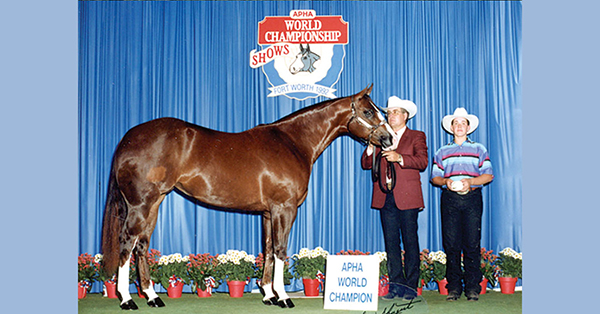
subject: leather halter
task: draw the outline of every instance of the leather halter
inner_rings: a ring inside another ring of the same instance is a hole
[[[348,130],[351,122],[355,119],[361,124],[370,130],[367,141],[366,139],[367,144],[371,143],[371,138],[374,133],[380,126],[387,125],[387,122],[376,106],[371,101],[369,102],[375,110],[381,121],[378,125],[373,125],[368,122],[362,118],[356,115],[355,103],[354,96],[352,96],[351,100],[352,118],[348,121],[347,126]]]

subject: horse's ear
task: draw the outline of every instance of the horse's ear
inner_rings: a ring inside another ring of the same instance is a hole
[[[366,95],[370,95],[371,92],[373,87],[373,83],[371,83],[371,85],[362,90],[359,94],[361,96]]]

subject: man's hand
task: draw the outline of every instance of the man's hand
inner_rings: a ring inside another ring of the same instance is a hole
[[[401,155],[394,151],[384,151],[382,154],[383,158],[384,156],[388,162],[400,162],[401,160]]]

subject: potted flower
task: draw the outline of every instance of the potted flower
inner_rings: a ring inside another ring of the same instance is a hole
[[[184,285],[189,283],[189,278],[187,272],[187,264],[189,260],[189,256],[184,257],[179,253],[163,256],[159,260],[159,267],[158,272],[160,284],[166,289],[169,297],[173,298],[177,298],[181,297],[181,293]]]
[[[192,290],[197,291],[198,297],[209,297],[212,293],[212,289],[218,287],[218,284],[214,277],[217,276],[217,267],[218,263],[217,256],[212,256],[207,253],[203,254],[189,254],[188,271],[189,278],[192,280]]]
[[[326,260],[329,253],[318,246],[317,248],[310,250],[306,248],[301,249],[299,253],[292,256],[293,264],[293,272],[295,278],[302,278],[305,289],[305,295],[310,296],[318,296],[318,288],[321,282],[324,278]]]
[[[91,287],[92,283],[97,280],[98,276],[98,271],[99,265],[95,261],[94,257],[87,253],[84,253],[78,256],[78,298],[84,298]]]
[[[254,269],[255,258],[253,255],[249,255],[244,251],[228,250],[226,254],[222,254],[217,256],[218,263],[217,268],[218,278],[227,282],[229,289],[229,293],[231,297],[242,297],[244,288],[249,281],[255,274],[255,267]]]
[[[97,254],[93,257],[98,266],[98,273],[97,280],[103,283],[103,288],[104,296],[111,298],[117,298],[116,291],[116,274],[109,275],[106,272],[103,265],[103,254]]]
[[[429,257],[433,263],[433,271],[432,269],[433,280],[437,281],[440,294],[445,295],[448,293],[446,287],[447,281],[445,277],[446,275],[446,254],[442,251],[433,252],[429,253]]]
[[[506,294],[510,294],[514,293],[515,286],[517,279],[522,277],[522,253],[518,253],[510,248],[506,248],[500,252],[496,262],[500,270],[500,275],[498,279],[500,283],[501,292]]]
[[[378,295],[380,296],[384,296],[388,294],[389,290],[389,280],[387,262],[387,254],[388,253],[379,251],[373,254],[378,257],[380,263],[379,264],[379,290]]]
[[[431,281],[434,276],[433,274],[434,266],[432,259],[429,257],[429,253],[430,253],[428,249],[424,249],[424,250],[420,252],[420,262],[419,267],[420,271],[418,287],[418,295],[421,295],[423,287]]]
[[[151,250],[147,253],[147,257],[149,268],[150,277],[151,281],[151,285],[155,284],[160,282],[160,274],[159,272],[160,264],[159,264],[161,256],[161,252],[155,249],[149,249]]]
[[[488,281],[493,287],[496,283],[496,279],[499,269],[495,264],[497,257],[498,256],[494,255],[492,250],[487,251],[485,248],[481,248],[481,262],[480,267],[482,274],[483,278],[481,283],[482,289],[480,294],[484,294],[486,291]]]
[[[261,281],[264,271],[264,265],[265,261],[263,253],[259,253],[255,260],[255,273],[254,278],[257,278],[257,283],[260,288],[261,285]],[[290,257],[286,257],[284,261],[284,284],[288,286],[291,282],[291,279],[294,278],[290,271]]]

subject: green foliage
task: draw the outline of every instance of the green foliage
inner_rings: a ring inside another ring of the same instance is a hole
[[[432,272],[434,280],[439,281],[444,279],[446,275],[446,264],[442,264],[441,262],[435,261],[433,263],[433,272]]]
[[[493,254],[492,250],[488,251],[484,248],[481,248],[481,263],[480,267],[483,277],[489,281],[492,286],[495,286],[496,282],[496,278],[500,268],[496,264],[497,256]]]
[[[189,284],[189,278],[187,270],[187,265],[189,257],[182,257],[180,253],[177,253],[166,256],[162,256],[159,261],[158,274],[159,283],[166,289],[170,286],[170,281],[174,280],[181,281],[186,284]]]
[[[203,254],[189,254],[188,272],[189,278],[193,281],[192,286],[192,290],[195,291],[199,288],[201,290],[206,290],[206,279],[218,276],[217,267],[218,263],[219,263],[217,259],[218,255],[212,256],[207,253]],[[215,281],[214,288],[218,287],[218,282]]]
[[[217,258],[219,262],[216,267],[218,280],[225,281],[244,281],[254,277],[255,273],[255,265],[254,267],[255,257],[252,255],[248,255],[245,251],[229,250],[228,249],[227,254],[218,256]]]
[[[429,249],[424,249],[420,254],[420,271],[418,287],[422,287],[423,281],[425,285],[433,279],[434,275],[433,270],[434,272],[434,267],[432,259],[429,256]]]
[[[90,283],[97,280],[98,276],[98,268],[101,266],[96,261],[94,257],[87,253],[82,253],[78,258],[78,282],[84,281],[88,281]]]
[[[516,252],[510,248],[506,248],[500,252],[496,262],[500,269],[500,276],[503,277],[522,278],[522,254]]]
[[[318,247],[311,251],[305,248],[301,249],[299,253],[292,256],[293,264],[293,272],[295,278],[317,279],[317,275],[319,271],[324,274],[325,272],[326,258],[329,253]]]
[[[433,263],[433,268],[432,272],[433,276],[433,280],[439,281],[444,279],[446,275],[446,254],[442,251],[436,251],[438,252],[433,252],[429,253],[428,257],[430,258]]]
[[[159,283],[160,281],[160,277],[159,270],[160,266],[159,263],[161,256],[161,252],[157,250],[153,249],[151,249],[147,254],[147,258],[149,266],[150,278],[154,283]]]

